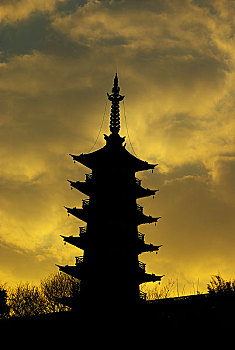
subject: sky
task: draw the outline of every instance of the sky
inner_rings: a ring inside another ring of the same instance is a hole
[[[104,113],[107,95],[111,90],[114,74],[118,71],[121,92],[125,97],[125,108],[130,141],[127,137],[127,149],[133,154],[132,147],[139,158],[159,165],[154,172],[149,171],[137,173],[144,187],[159,189],[157,196],[138,200],[147,215],[163,216],[157,225],[142,225],[139,229],[145,236],[146,243],[163,244],[158,254],[145,252],[139,259],[147,264],[147,273],[166,274],[165,279],[179,280],[181,290],[192,293],[196,285],[203,292],[212,275],[219,273],[226,279],[235,278],[235,21],[235,0],[230,0],[0,0],[0,7],[0,261],[0,281],[11,284],[28,281],[34,283],[58,270],[55,264],[74,264],[74,257],[83,252],[69,245],[64,246],[60,235],[76,235],[84,222],[67,215],[63,205],[80,207],[84,195],[75,190],[71,191],[67,180],[82,180],[90,170],[79,164],[74,164],[69,154],[86,153],[104,146],[103,133],[108,133],[110,104],[108,103],[102,130],[97,142],[94,146]],[[127,136],[123,108],[121,104],[121,136]]]

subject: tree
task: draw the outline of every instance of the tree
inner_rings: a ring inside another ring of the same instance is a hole
[[[19,284],[14,288],[9,289],[8,303],[10,308],[10,316],[26,316],[37,315],[48,312],[49,309],[47,300],[41,291],[39,286],[31,285],[28,283],[23,284]]]
[[[62,272],[58,272],[57,274],[52,274],[48,277],[41,281],[41,284],[40,284],[42,292],[47,299],[50,306],[50,312],[66,311],[71,308],[65,306],[58,302],[58,298],[69,297],[74,297],[78,295],[80,290],[80,281]]]
[[[7,304],[7,291],[4,285],[0,285],[0,318],[2,318],[7,317],[7,316],[9,313],[9,306]]]
[[[168,280],[168,281],[160,285],[158,284],[154,284],[153,288],[146,287],[146,284],[145,284],[141,287],[141,291],[145,293],[146,293],[146,298],[147,300],[151,300],[162,299],[171,297],[174,293],[175,289],[175,281],[171,280]]]
[[[210,294],[216,294],[228,292],[235,292],[235,280],[226,280],[219,274],[212,276],[210,281],[207,285],[207,289]]]
[[[77,280],[63,273],[57,273],[53,274],[41,281],[39,286],[32,285],[28,283],[19,284],[14,288],[10,288],[8,291],[8,303],[10,311],[10,316],[28,316],[54,312],[65,311],[70,310],[70,308],[61,304],[56,298],[68,297],[72,297],[78,294],[79,290],[80,282]]]

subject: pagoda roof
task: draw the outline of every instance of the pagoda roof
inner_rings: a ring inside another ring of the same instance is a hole
[[[121,167],[126,168],[132,169],[136,172],[150,169],[154,169],[157,164],[151,164],[136,157],[129,152],[122,144],[124,142],[124,138],[122,138],[118,135],[111,135],[109,136],[105,135],[105,137],[107,144],[103,147],[93,152],[85,154],[76,155],[70,154],[75,162],[77,161],[89,168],[93,170],[93,169],[109,167],[112,165],[120,164]]]
[[[77,247],[81,249],[84,249],[85,244],[84,239],[85,238],[70,236],[66,236],[60,235],[64,240],[65,243],[68,243]]]
[[[151,252],[155,251],[157,255],[159,248],[163,245],[159,245],[147,244],[141,241],[140,241],[138,246],[139,254],[140,254],[144,252]]]
[[[66,180],[70,183],[71,189],[74,188],[78,190],[88,196],[90,195],[91,191],[91,184],[86,182],[79,181],[73,182],[75,181]]]
[[[161,218],[163,217],[156,217],[148,216],[144,214],[137,211],[137,225],[139,225],[149,223],[149,224],[155,222],[155,223]]]
[[[75,208],[70,208],[65,206],[66,209],[68,213],[68,215],[70,214],[85,222],[89,221],[88,220],[88,213],[86,209],[79,208],[73,207]]]
[[[166,276],[164,275],[159,275],[144,273],[140,273],[139,276],[139,283],[142,284],[140,283],[150,282],[161,281],[162,277]]]
[[[68,265],[63,266],[61,265],[55,264],[59,269],[59,270],[76,278],[79,279],[83,278],[84,272],[84,266]]]
[[[151,190],[147,188],[143,188],[142,186],[136,186],[136,198],[141,198],[146,197],[151,195],[155,196],[156,192],[160,190]]]
[[[88,196],[90,196],[93,191],[93,185],[92,181],[86,182],[88,181],[76,181],[66,180],[70,183],[71,189],[75,188],[76,189]],[[147,188],[145,188],[138,184],[136,184],[136,198],[141,198],[149,196],[155,196],[156,192],[160,190],[151,190]]]

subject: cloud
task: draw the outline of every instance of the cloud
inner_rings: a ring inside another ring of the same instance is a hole
[[[120,78],[121,93],[125,94],[125,111],[132,144],[139,157],[150,162],[159,163],[159,169],[155,174],[139,173],[145,187],[161,189],[156,200],[144,199],[143,204],[147,214],[163,216],[157,227],[147,226],[140,228],[146,235],[146,240],[164,244],[159,255],[145,254],[143,258],[149,263],[148,271],[186,279],[200,278],[206,281],[210,274],[217,273],[219,268],[228,276],[234,269],[233,255],[234,203],[234,134],[235,130],[234,113],[235,80],[234,57],[234,1],[180,1],[176,0],[152,1],[61,1],[1,1],[1,29],[0,100],[1,104],[0,137],[1,162],[0,181],[1,188],[0,235],[4,253],[0,269],[5,278],[8,263],[9,279],[32,279],[35,268],[39,279],[47,270],[47,266],[60,260],[66,263],[72,263],[75,252],[71,247],[63,248],[58,234],[75,234],[84,223],[67,216],[63,206],[79,206],[84,196],[76,191],[70,191],[66,180],[84,179],[84,174],[90,170],[73,163],[67,154],[86,152],[90,149],[96,138],[104,110],[107,92],[111,89],[113,76],[117,67]],[[126,136],[124,110],[121,104],[121,134]],[[109,104],[107,108],[102,133],[108,133]],[[21,264],[24,256],[28,265],[32,265],[28,272]],[[101,136],[94,148],[101,147],[104,143]],[[21,263],[16,270],[12,270],[18,258]],[[127,147],[131,151],[130,142],[127,137]]]
[[[171,179],[161,182],[160,191],[155,200],[142,200],[140,205],[144,205],[145,211],[149,213],[162,216],[156,228],[152,230],[149,228],[146,229],[141,227],[140,231],[146,233],[146,241],[158,244],[163,244],[157,256],[153,254],[143,254],[140,259],[147,263],[148,270],[158,274],[165,273],[168,278],[178,279],[181,290],[184,284],[187,284],[186,293],[192,293],[192,283],[196,283],[197,279],[200,279],[201,286],[200,290],[205,291],[210,275],[219,271],[230,278],[233,274],[233,267],[234,245],[235,241],[234,232],[235,219],[234,218],[234,209],[229,202],[225,203],[223,198],[217,193],[213,189],[214,184],[209,174],[199,172],[200,175],[187,175],[181,176],[181,172],[185,174],[185,169],[178,169],[177,173],[170,175]],[[155,174],[153,183],[157,184],[162,175]],[[143,182],[149,184],[148,178]],[[147,177],[151,178],[151,174]]]
[[[80,55],[85,48],[73,43],[72,40],[66,40],[63,34],[56,31],[52,28],[53,16],[47,12],[46,13],[37,11],[31,13],[25,18],[17,22],[17,24],[14,22],[5,23],[5,22],[0,23],[0,29],[1,51],[0,58],[1,62],[8,62],[12,57],[33,54],[37,51],[38,52],[60,56],[77,56],[79,51]],[[59,11],[61,17],[64,11]]]
[[[1,12],[0,18],[0,22],[4,22],[5,25],[10,23],[18,25],[20,21],[23,21],[32,15],[37,14],[51,14],[53,15],[58,13],[62,16],[67,15],[76,10],[77,7],[86,4],[87,0],[52,0],[48,1],[44,0],[1,0],[0,6]]]
[[[39,283],[39,281],[47,276],[52,273],[57,272],[57,268],[55,265],[55,260],[58,264],[62,264],[67,261],[58,256],[58,252],[55,247],[55,242],[53,242],[53,247],[42,248],[44,247],[34,249],[30,248],[20,248],[12,243],[10,244],[0,240],[0,264],[1,268],[0,273],[0,281],[2,282],[7,281],[9,285],[14,285],[21,282],[23,280],[32,283]],[[67,256],[67,259],[72,258],[72,256]],[[65,253],[66,255],[66,248]]]
[[[55,10],[57,3],[67,1],[65,0],[52,0],[48,1],[44,0],[8,0],[2,0],[0,6],[0,13],[1,13],[0,17],[0,21],[7,23],[15,22],[20,21],[25,19],[34,12],[38,11],[39,12],[50,13]]]
[[[108,2],[89,2],[84,6],[79,8],[71,15],[64,17],[57,16],[52,25],[54,29],[63,34],[76,43],[90,48],[94,53],[96,61],[121,66],[125,74],[128,94],[128,114],[130,126],[138,152],[138,132],[140,124],[146,138],[146,154],[155,148],[159,151],[160,160],[170,159],[173,163],[184,160],[189,156],[207,158],[208,152],[208,145],[211,144],[209,151],[213,152],[215,146],[219,141],[221,131],[217,130],[217,118],[215,121],[215,107],[232,92],[233,71],[232,70],[233,46],[232,35],[234,25],[225,23],[224,18],[217,3],[213,6],[214,11],[209,11],[207,6],[201,7],[192,2],[174,2],[170,1],[160,2],[155,7],[152,1],[148,2],[148,6],[141,2],[126,1],[122,5]],[[167,147],[160,142],[167,140]],[[177,146],[179,155],[174,152]],[[147,142],[149,136],[154,139]],[[207,141],[205,146],[203,138]]]
[[[235,204],[235,185],[234,181],[235,169],[235,155],[229,154],[228,155],[220,156],[215,162],[212,172],[213,184],[215,193],[219,197],[227,203],[229,203],[233,208]]]
[[[31,51],[35,50],[39,50],[43,48],[48,41],[47,37],[49,33],[48,34],[48,29],[50,21],[50,17],[43,15],[39,12],[34,13],[26,19],[21,21],[17,25],[14,23],[7,24],[3,23],[1,25],[1,32],[0,36],[1,40],[2,61],[7,59],[8,57],[16,55],[23,55],[31,53]]]

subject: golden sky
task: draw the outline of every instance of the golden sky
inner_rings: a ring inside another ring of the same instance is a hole
[[[191,293],[199,278],[199,289],[203,290],[211,275],[219,272],[226,278],[235,278],[235,21],[235,2],[231,0],[57,0],[0,0],[0,104],[1,108],[0,125],[0,189],[0,281],[12,283],[23,281],[36,282],[57,270],[55,264],[74,264],[74,256],[83,252],[68,245],[64,246],[60,235],[78,234],[78,227],[85,224],[68,216],[63,206],[79,207],[84,196],[75,190],[71,192],[67,179],[82,180],[89,169],[74,163],[68,154],[87,153],[94,143],[99,129],[106,101],[106,92],[111,90],[114,74],[118,70],[121,92],[124,96],[129,132],[134,149],[139,158],[159,165],[152,175],[151,171],[137,173],[144,187],[161,189],[156,197],[139,200],[146,214],[163,217],[157,225],[141,225],[140,232],[145,233],[146,242],[163,245],[158,255],[151,253],[142,254],[139,259],[147,263],[147,272],[166,275],[168,279],[177,279]],[[108,110],[101,135],[94,149],[104,146],[102,134],[108,132],[109,114]],[[122,112],[121,135],[127,135]],[[127,148],[132,151],[127,139]]]

